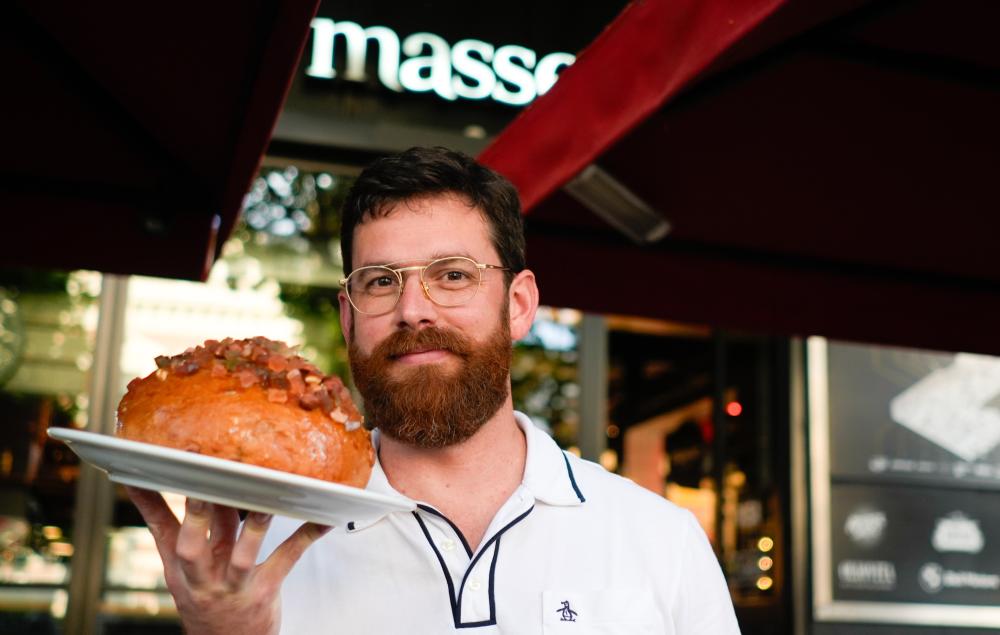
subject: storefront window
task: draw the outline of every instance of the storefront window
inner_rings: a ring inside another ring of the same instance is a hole
[[[0,270],[0,633],[58,633],[67,608],[69,579],[73,568],[74,502],[80,466],[76,456],[61,444],[47,439],[48,427],[87,427],[90,382],[101,275],[89,272]]]
[[[773,610],[779,610],[785,597],[788,544],[784,522],[787,511],[787,469],[783,469],[788,452],[786,428],[788,417],[784,407],[789,398],[787,374],[788,349],[783,340],[751,336],[717,335],[714,343],[717,359],[722,359],[722,367],[717,369],[716,399],[720,411],[713,419],[724,432],[721,446],[715,449],[720,468],[716,474],[723,484],[720,512],[720,551],[735,604],[746,629],[755,630],[762,627],[755,620],[777,624]]]
[[[728,581],[744,631],[783,632],[788,542],[784,534],[787,500],[787,439],[788,353],[785,341],[761,337],[728,335],[702,328],[624,318],[611,320],[608,448],[620,457],[620,473],[693,513],[713,545]]]

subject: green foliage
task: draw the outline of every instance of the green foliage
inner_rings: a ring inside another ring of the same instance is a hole
[[[347,377],[349,373],[349,365],[347,351],[340,326],[339,309],[336,289],[289,284],[283,284],[280,297],[289,316],[302,322],[304,329],[305,353],[324,373]]]
[[[263,244],[292,249],[300,252],[310,244],[321,249],[332,242],[339,240],[341,221],[340,211],[353,178],[325,173],[304,172],[293,166],[262,169],[245,198],[241,223],[235,235],[245,243]]]
[[[538,345],[516,345],[511,371],[512,381],[512,397],[516,408],[538,421],[544,422],[551,430],[552,435],[560,446],[565,448],[577,444],[579,415],[579,390],[577,380],[576,351],[563,352],[548,350]]]

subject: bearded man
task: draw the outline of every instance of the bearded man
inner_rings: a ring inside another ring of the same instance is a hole
[[[191,501],[183,526],[170,518],[158,495],[129,490],[157,539],[169,586],[189,635],[231,634],[424,633],[641,633],[727,635],[739,632],[724,579],[707,540],[691,514],[596,465],[568,455],[513,407],[510,389],[511,345],[530,330],[539,299],[534,274],[526,268],[523,230],[517,193],[507,180],[464,155],[439,148],[417,148],[375,162],[360,175],[345,204],[341,243],[346,276],[340,296],[341,321],[349,347],[354,381],[363,398],[378,457],[367,489],[407,497],[417,502],[416,510],[360,520],[328,534],[317,526],[278,519],[265,538],[270,518],[251,513],[237,539],[233,511]]]

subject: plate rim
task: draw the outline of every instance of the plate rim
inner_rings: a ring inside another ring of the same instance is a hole
[[[63,427],[49,427],[47,431],[48,436],[66,444],[71,450],[74,443],[94,446],[113,451],[127,451],[147,457],[179,462],[194,467],[209,469],[252,478],[265,478],[286,485],[338,495],[344,495],[391,507],[391,511],[411,511],[416,508],[416,501],[400,495],[392,495],[263,467],[153,444],[121,438],[97,432]],[[107,469],[81,457],[86,462],[111,475]]]

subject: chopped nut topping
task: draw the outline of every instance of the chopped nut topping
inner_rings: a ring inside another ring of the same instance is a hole
[[[258,385],[265,391],[270,402],[295,404],[306,410],[319,409],[348,430],[356,429],[362,422],[348,421],[349,415],[339,406],[350,401],[350,394],[339,377],[324,376],[317,367],[298,355],[294,349],[281,342],[257,337],[243,340],[206,340],[202,346],[190,348],[180,355],[156,357],[156,376],[163,381],[171,374],[183,377],[207,368],[213,378],[235,377],[242,389],[249,389]]]

